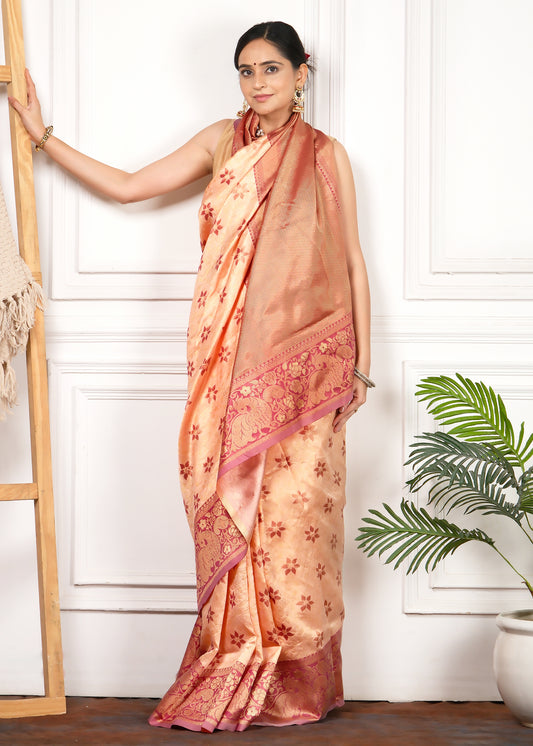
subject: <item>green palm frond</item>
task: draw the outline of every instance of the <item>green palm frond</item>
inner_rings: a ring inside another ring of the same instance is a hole
[[[518,492],[520,500],[519,504],[521,509],[525,512],[530,514],[533,513],[533,467],[531,467],[523,473],[519,482]]]
[[[446,520],[431,516],[425,509],[417,507],[414,503],[403,500],[400,507],[402,517],[386,504],[383,504],[384,514],[374,509],[369,510],[373,517],[363,517],[364,526],[360,527],[360,533],[356,540],[362,550],[370,556],[376,553],[381,557],[385,553],[390,552],[385,560],[386,564],[394,562],[394,570],[414,552],[406,573],[415,572],[424,560],[426,572],[433,570],[439,562],[469,541],[479,541],[494,547],[494,541],[484,532],[478,529],[468,530],[462,529]]]
[[[524,516],[518,504],[506,500],[505,488],[519,488],[512,466],[493,448],[474,443],[468,443],[461,441],[447,433],[423,433],[411,447],[411,453],[407,464],[415,467],[414,477],[406,483],[413,494],[429,483],[428,502],[447,513],[456,508],[463,508],[466,515],[477,510],[485,514],[497,514],[504,515],[519,523]]]
[[[448,376],[428,377],[422,380],[416,393],[420,400],[428,402],[428,410],[436,420],[451,428],[449,433],[469,442],[485,443],[494,447],[513,465],[523,469],[527,460],[533,453],[533,435],[525,441],[523,423],[517,441],[512,424],[507,415],[506,409],[500,395],[496,394],[493,389],[482,382],[474,382],[458,373],[455,380]]]
[[[520,505],[507,501],[505,492],[499,485],[491,481],[490,475],[491,465],[485,464],[482,468],[476,471],[464,470],[459,481],[452,484],[443,470],[443,477],[437,480],[430,488],[428,496],[428,503],[434,505],[436,509],[441,510],[448,513],[457,508],[462,508],[466,516],[478,510],[484,515],[495,514],[506,516],[520,525],[523,515]]]
[[[461,481],[462,474],[469,469],[479,470],[485,465],[491,466],[486,476],[502,487],[518,489],[518,483],[512,466],[497,449],[487,445],[462,441],[448,433],[434,432],[415,436],[417,441],[410,446],[410,456],[406,464],[413,467],[414,477],[406,482],[411,491],[416,491],[431,478],[441,476],[444,469],[449,475],[450,484]]]
[[[484,515],[501,515],[512,519],[533,545],[533,526],[528,515],[533,515],[533,467],[527,464],[533,457],[533,435],[526,436],[524,422],[520,426],[517,438],[501,397],[482,382],[475,382],[457,373],[455,378],[448,376],[427,377],[419,383],[416,394],[420,401],[426,402],[428,410],[449,432],[422,433],[412,445],[406,465],[412,468],[412,477],[406,482],[411,494],[427,487],[429,504],[435,509],[448,514],[455,509],[461,509],[465,515],[480,512]],[[490,545],[520,578],[533,597],[533,585],[496,546],[494,540],[480,529],[465,530],[443,518],[435,517],[412,502],[403,500],[398,513],[384,503],[382,511],[371,509],[357,537],[358,546],[370,556],[376,554],[396,568],[407,559],[409,563],[406,573],[412,573],[423,565],[427,571],[433,570],[439,562],[469,541],[477,541]],[[507,497],[508,490],[513,490],[515,499],[511,502]]]
[[[526,423],[522,422],[520,428],[520,432],[518,441],[517,445],[517,449],[523,454],[523,463],[526,464],[533,456],[533,433],[525,440],[525,424]]]

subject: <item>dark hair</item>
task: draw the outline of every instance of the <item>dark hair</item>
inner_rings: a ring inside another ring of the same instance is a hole
[[[264,22],[253,26],[240,37],[235,50],[234,61],[235,68],[238,69],[238,62],[240,54],[246,45],[257,39],[264,39],[276,46],[284,58],[288,59],[296,70],[303,64],[307,64],[307,57],[303,45],[297,32],[291,25],[280,21],[274,21],[270,22]]]

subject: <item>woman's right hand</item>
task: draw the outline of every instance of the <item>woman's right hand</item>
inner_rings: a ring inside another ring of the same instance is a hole
[[[12,96],[8,97],[9,103],[12,107],[19,115],[24,126],[33,142],[38,145],[46,131],[42,116],[40,104],[36,94],[35,85],[27,68],[25,74],[27,89],[27,105],[25,106]]]

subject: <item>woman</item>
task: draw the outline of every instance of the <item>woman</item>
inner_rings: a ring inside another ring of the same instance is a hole
[[[214,175],[204,194],[199,217],[203,252],[191,312],[188,343],[189,397],[180,433],[179,456],[182,493],[195,542],[199,615],[176,680],[149,719],[152,725],[178,725],[194,730],[244,730],[249,724],[280,725],[315,721],[343,702],[340,650],[343,611],[341,585],[345,467],[344,425],[365,401],[369,370],[369,297],[366,271],[358,239],[355,190],[348,157],[342,146],[303,122],[300,112],[308,70],[304,48],[294,28],[278,21],[254,26],[238,42],[234,59],[246,103],[239,121],[224,120],[208,126],[177,151],[135,173],[124,173],[80,154],[45,130],[34,86],[28,73],[28,106],[10,99],[33,141],[54,160],[91,187],[123,203],[150,198],[184,186],[209,173]]]

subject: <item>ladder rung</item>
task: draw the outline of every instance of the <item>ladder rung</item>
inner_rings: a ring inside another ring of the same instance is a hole
[[[0,65],[0,82],[6,83],[10,83],[11,81],[11,67],[7,65]]]
[[[28,483],[26,484],[8,484],[0,485],[0,501],[17,500],[38,500],[38,489],[36,483]]]
[[[0,718],[12,718],[62,714],[66,713],[66,698],[61,697],[31,697],[19,699],[5,699],[0,700]]]

